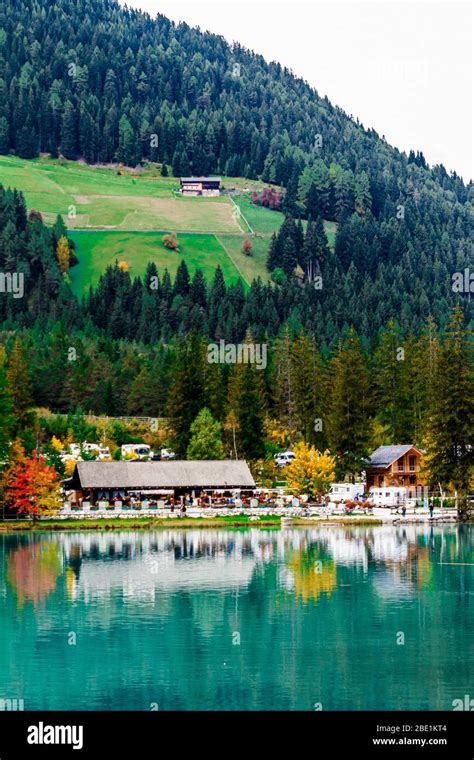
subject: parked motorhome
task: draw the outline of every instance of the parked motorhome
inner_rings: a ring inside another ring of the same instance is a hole
[[[359,483],[354,484],[350,483],[332,483],[328,495],[330,501],[336,503],[348,500],[357,500],[362,498],[364,493],[364,485]]]
[[[127,458],[140,460],[149,459],[152,455],[151,448],[147,445],[142,443],[140,444],[125,444],[121,446],[121,453],[122,459],[127,459]]]
[[[291,463],[291,461],[295,458],[295,454],[291,451],[284,452],[280,452],[274,455],[274,459],[275,463],[278,467],[284,467]]]
[[[82,460],[81,454],[84,453],[90,455],[94,455],[99,460],[105,460],[110,459],[110,451],[109,447],[93,443],[84,442],[81,444],[73,443],[69,444],[69,453],[66,451],[61,452],[60,457],[63,462],[70,461],[78,461]]]
[[[103,446],[98,444],[83,442],[81,449],[84,453],[95,455],[97,459],[102,460],[110,458],[110,451],[109,447]]]
[[[396,487],[374,488],[374,487],[370,489],[368,500],[376,506],[391,507],[395,507],[402,506],[407,501],[407,488],[403,487]]]

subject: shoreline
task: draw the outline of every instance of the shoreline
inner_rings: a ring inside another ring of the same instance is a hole
[[[210,518],[200,517],[168,518],[98,518],[49,520],[27,520],[15,522],[8,521],[0,522],[0,533],[30,532],[124,530],[151,530],[171,528],[191,528],[195,527],[222,528],[247,528],[251,527],[266,528],[307,527],[319,525],[326,526],[381,526],[387,524],[415,524],[426,523],[431,525],[460,523],[462,521],[444,518],[432,519],[405,519],[395,515],[389,520],[380,517],[358,516],[332,516],[323,517],[298,517],[288,518],[292,521],[284,524],[279,516],[263,516],[257,520],[246,517],[214,517]]]
[[[278,529],[283,527],[279,517],[255,520],[232,518],[199,518],[165,518],[159,519],[139,518],[111,519],[64,520],[24,521],[13,524],[0,522],[0,533],[31,532],[81,531],[130,530],[152,530],[172,528],[179,528],[183,529],[199,527],[204,528],[248,528],[252,527]],[[336,519],[322,519],[292,518],[290,527],[308,527],[315,524],[332,525],[382,525],[383,521],[379,519],[355,518],[342,518]]]

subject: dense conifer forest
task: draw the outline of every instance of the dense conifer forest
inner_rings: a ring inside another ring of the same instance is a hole
[[[291,278],[295,265],[322,279],[323,287],[314,294],[287,292],[289,304],[279,309],[277,294],[261,296],[262,328],[275,332],[293,308],[303,322],[315,326],[326,344],[351,321],[362,335],[370,337],[390,318],[397,318],[405,331],[418,329],[430,313],[443,326],[460,294],[452,291],[452,276],[472,263],[473,187],[440,166],[429,167],[421,152],[400,153],[370,129],[365,129],[287,70],[217,36],[128,9],[107,0],[1,3],[0,8],[0,153],[13,152],[28,159],[42,152],[94,162],[120,161],[130,166],[147,159],[170,165],[175,174],[219,172],[276,182],[286,188],[282,209],[290,218],[272,247],[268,268],[281,269]],[[328,256],[314,231],[305,241],[290,219],[311,218],[315,227],[321,217],[339,222],[335,254]],[[114,327],[117,337],[131,337],[124,325]],[[469,294],[460,295],[467,310]]]
[[[380,443],[428,443],[431,452],[451,448],[451,463],[462,461],[460,480],[465,491],[472,453],[467,443],[472,419],[472,353],[470,346],[473,187],[440,166],[429,167],[421,152],[400,153],[281,66],[212,34],[124,8],[108,0],[0,2],[0,151],[29,159],[42,153],[95,163],[119,162],[129,166],[154,160],[177,175],[212,173],[257,178],[282,187],[283,224],[271,243],[268,259],[271,282],[227,285],[219,268],[209,283],[199,270],[191,277],[183,260],[174,279],[150,263],[143,281],[117,266],[108,268],[96,289],[80,302],[72,295],[64,260],[73,267],[76,255],[61,217],[49,228],[38,213],[27,211],[22,194],[12,189],[0,188],[0,269],[24,276],[24,298],[6,294],[0,299],[1,338],[6,350],[0,374],[0,404],[4,407],[0,446],[6,456],[12,438],[19,438],[28,451],[62,433],[60,418],[47,430],[30,411],[36,406],[73,415],[89,412],[109,415],[140,414],[169,419],[177,454],[186,455],[191,425],[204,406],[221,425],[225,448],[255,461],[264,457],[270,440],[303,440],[337,454],[339,475],[358,473],[369,450]],[[206,360],[206,345],[220,341],[268,343],[270,360],[262,372],[253,365],[213,365]],[[337,222],[335,247],[329,248],[321,220]],[[448,443],[440,440],[439,419],[451,431]],[[464,286],[454,287],[462,273]],[[435,476],[446,483],[447,472]]]

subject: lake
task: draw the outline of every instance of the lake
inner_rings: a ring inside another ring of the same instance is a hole
[[[451,710],[453,701],[474,693],[473,621],[474,601],[474,526],[421,524],[377,527],[316,526],[312,528],[260,529],[167,529],[143,531],[4,534],[0,538],[0,699],[24,699],[24,710]]]

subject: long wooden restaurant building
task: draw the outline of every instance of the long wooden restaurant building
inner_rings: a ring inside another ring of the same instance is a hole
[[[170,461],[122,461],[112,462],[82,461],[77,463],[72,477],[62,483],[71,504],[80,507],[85,506],[100,507],[142,504],[144,506],[180,503],[184,498],[189,503],[194,503],[198,500],[206,500],[210,503],[239,495],[251,495],[255,488],[255,482],[246,462],[242,460],[211,460],[199,461],[174,460]]]

